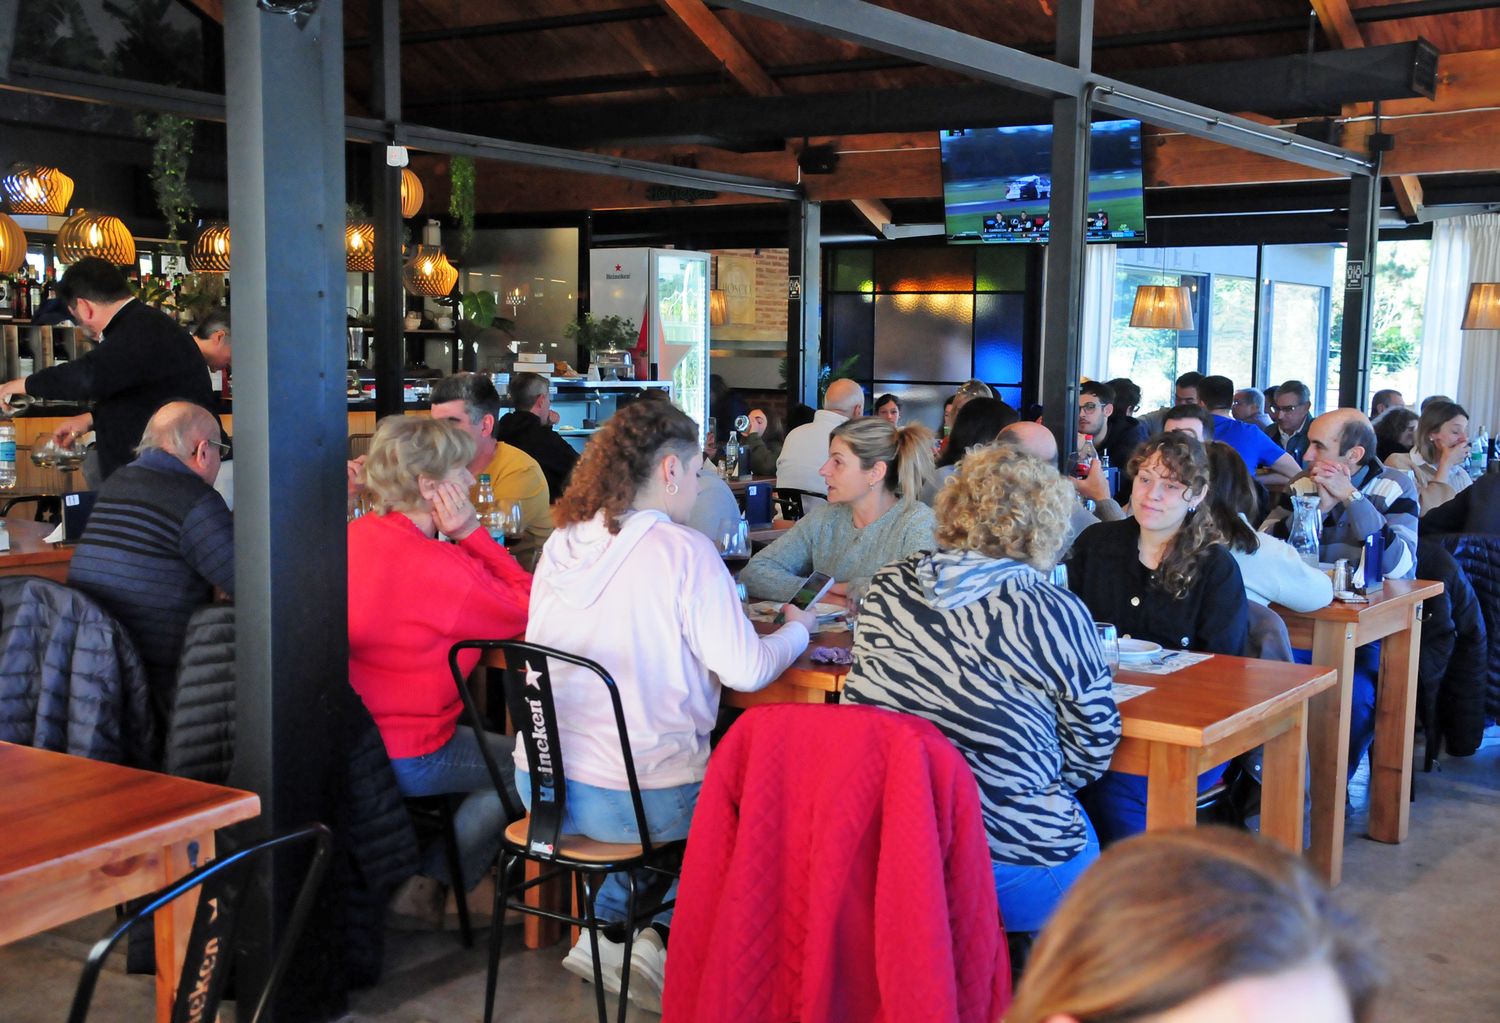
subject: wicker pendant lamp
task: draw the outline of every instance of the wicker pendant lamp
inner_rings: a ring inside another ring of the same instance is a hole
[[[362,219],[349,221],[346,227],[346,269],[350,272],[374,272],[374,254],[375,234],[373,221]]]
[[[224,273],[230,271],[231,255],[231,237],[229,225],[221,222],[207,224],[199,234],[188,256],[189,267],[194,272]]]
[[[418,245],[403,271],[403,277],[406,289],[414,294],[429,297],[445,297],[451,292],[458,279],[458,272],[449,262],[441,246]]]
[[[14,219],[4,213],[0,213],[0,274],[8,274],[17,271],[24,261],[27,248],[27,243],[24,233]]]
[[[129,266],[135,262],[136,249],[132,234],[120,219],[107,214],[91,214],[84,210],[79,210],[60,226],[56,239],[56,249],[59,259],[70,264],[88,257],[97,257],[118,265]]]
[[[403,218],[413,218],[420,212],[424,199],[424,190],[420,179],[411,169],[403,167],[401,173],[401,206]]]
[[[74,181],[55,167],[18,165],[0,181],[13,213],[33,215],[61,215],[65,213],[74,190]]]

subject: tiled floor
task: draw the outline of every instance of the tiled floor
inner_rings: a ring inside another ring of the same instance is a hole
[[[1500,920],[1500,885],[1494,876],[1500,860],[1500,730],[1491,730],[1485,748],[1473,758],[1444,760],[1440,772],[1418,777],[1418,799],[1411,809],[1411,838],[1401,846],[1382,845],[1363,839],[1364,817],[1357,815],[1350,822],[1341,899],[1378,932],[1393,977],[1378,1020],[1465,1021],[1500,1017],[1500,971],[1493,956],[1495,921]],[[386,978],[379,987],[352,995],[350,1020],[365,1023],[472,1023],[482,1015],[485,958],[482,949],[464,950],[452,934],[394,934],[390,935]],[[107,925],[102,915],[0,950],[0,1021],[7,1023],[56,1023],[63,1019],[86,947]],[[563,948],[534,952],[508,952],[502,966],[498,1018],[511,1023],[586,1023],[595,1019],[592,988],[565,973],[558,964]],[[116,966],[104,979],[95,997],[95,1023],[137,1023],[150,1017],[151,985],[146,978],[128,977]],[[632,1013],[632,1020],[655,1020],[651,1014]]]

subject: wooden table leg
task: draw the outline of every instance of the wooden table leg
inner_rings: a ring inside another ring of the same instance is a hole
[[[1371,765],[1369,835],[1375,840],[1391,843],[1404,842],[1408,832],[1420,644],[1421,625],[1418,605],[1413,608],[1409,628],[1392,634],[1382,641],[1380,672],[1375,713],[1375,734],[1370,756]]]
[[[156,968],[156,1023],[170,1023],[174,999],[198,902],[197,892],[193,890],[156,912],[153,919]],[[214,858],[215,836],[211,833],[169,846],[163,851],[160,887],[166,887]]]
[[[1261,815],[1261,832],[1298,855],[1302,854],[1304,805],[1304,741],[1308,712],[1307,703],[1297,706],[1292,724],[1283,732],[1264,744]]]
[[[1354,624],[1317,621],[1314,625],[1312,664],[1337,668],[1337,684],[1312,697],[1309,702],[1308,741],[1312,807],[1310,855],[1316,869],[1331,888],[1341,881],[1351,708],[1353,684],[1356,628]]]
[[[1148,756],[1147,830],[1152,831],[1184,827],[1195,827],[1196,821],[1198,759],[1197,750],[1169,743],[1153,742],[1150,746]]]

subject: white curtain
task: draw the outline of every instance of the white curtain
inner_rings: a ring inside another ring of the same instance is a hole
[[[1463,331],[1462,359],[1455,396],[1470,414],[1471,437],[1482,424],[1493,432],[1500,423],[1500,397],[1496,394],[1500,381],[1500,331]],[[1500,282],[1500,215],[1491,214],[1465,218],[1470,240],[1468,282]],[[1460,300],[1456,315],[1461,318],[1463,305]]]
[[[1493,430],[1500,421],[1500,399],[1495,390],[1500,377],[1500,331],[1464,331],[1460,329],[1470,283],[1500,281],[1500,215],[1487,214],[1438,221],[1434,228],[1418,375],[1418,399],[1439,393],[1455,397],[1469,411],[1472,431],[1483,425]]]
[[[1109,360],[1116,263],[1116,246],[1112,244],[1088,244],[1085,249],[1084,284],[1080,328],[1080,369],[1082,376],[1102,381],[1110,378]]]

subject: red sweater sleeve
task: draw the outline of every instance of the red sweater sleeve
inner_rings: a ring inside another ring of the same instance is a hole
[[[454,634],[469,638],[514,638],[525,634],[532,578],[503,546],[499,545],[482,529],[477,529],[455,545],[481,568],[482,572],[468,599],[461,602],[454,619]]]

